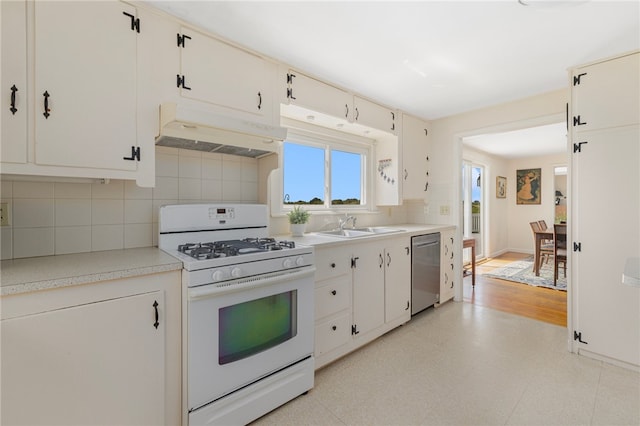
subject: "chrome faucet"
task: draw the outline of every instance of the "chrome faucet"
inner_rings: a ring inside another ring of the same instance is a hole
[[[352,223],[352,227],[355,228],[356,224],[356,218],[353,216],[349,216],[345,214],[345,218],[343,219],[339,219],[339,227],[342,231],[347,224],[350,220]]]

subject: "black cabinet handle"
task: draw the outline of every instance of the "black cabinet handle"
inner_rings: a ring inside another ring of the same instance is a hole
[[[348,104],[345,104],[345,118],[348,118],[349,110]]]
[[[408,255],[410,254],[410,249],[407,245],[405,248],[407,256]]]
[[[48,100],[50,96],[50,93],[49,95],[47,90],[43,93],[44,99],[44,112],[43,114],[46,119],[50,116],[49,102]]]
[[[408,300],[407,303],[405,310],[408,310],[410,307],[410,303]]]
[[[384,260],[382,255],[380,252],[379,257],[379,267],[382,268],[384,264]]]
[[[408,173],[407,169],[404,169],[404,179],[406,180],[408,177]]]
[[[157,301],[154,301],[153,308],[154,306],[155,312],[155,321],[153,325],[157,329],[159,325],[159,315],[158,306],[159,306]]]
[[[335,268],[336,266],[336,264],[335,263],[331,263],[330,267],[331,265],[331,268]]]
[[[336,290],[332,290],[331,293],[331,294],[335,296],[337,293],[337,291]]]
[[[332,328],[332,330],[335,330],[333,331],[337,330],[337,326],[333,325]]]
[[[15,108],[16,98],[15,100],[16,94],[16,93],[18,90],[14,83],[11,88],[11,105],[10,110],[14,116],[17,111],[17,109]]]
[[[259,101],[257,108],[258,108],[259,111],[261,109],[262,101],[261,91],[257,93]]]
[[[387,253],[387,267],[389,267],[391,262],[391,257],[389,253]]]
[[[357,121],[359,117],[359,111],[357,107],[355,109],[355,121]]]

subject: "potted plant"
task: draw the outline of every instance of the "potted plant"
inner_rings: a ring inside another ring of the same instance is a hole
[[[311,214],[300,206],[294,206],[292,210],[287,214],[293,236],[302,236],[305,229],[305,225],[308,221]]]

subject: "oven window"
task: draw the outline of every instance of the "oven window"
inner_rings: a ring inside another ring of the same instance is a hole
[[[219,310],[219,364],[222,365],[248,357],[278,345],[294,337],[297,333],[297,290],[291,291],[225,307]]]

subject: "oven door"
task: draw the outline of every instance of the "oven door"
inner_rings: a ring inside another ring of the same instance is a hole
[[[313,279],[315,268],[306,267],[292,271],[286,271],[202,286],[189,289],[188,314],[188,399],[190,412],[221,397],[312,355],[314,338],[313,318],[314,314]]]

